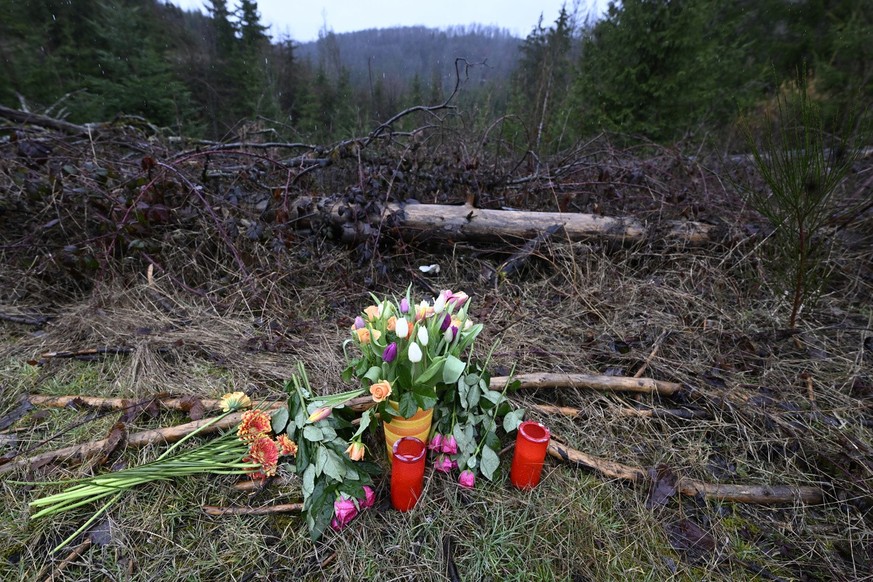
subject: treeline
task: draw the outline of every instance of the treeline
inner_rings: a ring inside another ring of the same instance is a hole
[[[289,39],[269,40],[255,0],[240,0],[232,6],[227,0],[207,0],[208,14],[190,12],[153,0],[34,0],[26,2],[0,0],[0,57],[3,69],[0,78],[0,103],[14,107],[27,106],[78,122],[112,119],[117,114],[136,115],[179,133],[219,139],[269,126],[283,138],[323,141],[364,133],[400,109],[415,104],[443,102],[454,86],[454,56],[467,56],[489,64],[476,69],[468,93],[482,92],[484,86],[508,78],[519,40],[494,28],[463,27],[443,32],[419,27],[338,35],[326,30],[318,42],[302,47]],[[404,55],[415,61],[400,62]]]
[[[667,143],[689,138],[696,141],[729,137],[740,115],[772,111],[777,92],[790,90],[799,77],[805,79],[813,98],[821,102],[830,127],[867,117],[873,97],[873,0],[627,0],[611,2],[602,20],[579,22],[564,9],[550,27],[539,26],[521,45],[522,57],[513,79],[511,111],[519,117],[528,144],[554,152],[603,130],[632,138]]]
[[[27,106],[78,122],[112,119],[117,114],[138,115],[159,126],[190,135],[223,138],[268,128],[280,138],[323,142],[365,133],[379,122],[410,105],[440,103],[454,87],[456,56],[478,64],[466,72],[460,103],[466,116],[483,129],[500,117],[501,137],[513,146],[550,153],[602,131],[658,142],[719,137],[732,130],[740,112],[768,108],[785,83],[803,71],[833,120],[847,119],[873,101],[873,0],[626,0],[612,3],[599,21],[562,10],[551,24],[538,23],[523,42],[499,29],[475,26],[439,31],[418,27],[336,34],[326,30],[315,44],[299,45],[288,39],[268,39],[255,0],[206,0],[208,14],[188,12],[156,0],[0,0],[0,102],[9,106]]]

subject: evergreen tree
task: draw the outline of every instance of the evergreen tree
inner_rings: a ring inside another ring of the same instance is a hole
[[[512,111],[522,122],[528,136],[528,147],[538,151],[545,147],[546,151],[555,151],[567,143],[563,140],[569,114],[567,100],[572,79],[572,50],[575,25],[565,6],[553,25],[544,29],[542,19],[520,47],[521,58],[512,80]]]

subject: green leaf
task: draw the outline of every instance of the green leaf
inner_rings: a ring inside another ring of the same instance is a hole
[[[443,382],[446,384],[455,384],[466,369],[466,365],[464,362],[453,355],[450,355],[446,357],[443,369]]]
[[[289,417],[289,410],[285,406],[276,410],[271,417],[271,427],[274,434],[281,434],[285,429],[288,423]]]
[[[464,378],[459,378],[458,383],[457,381],[458,394],[462,408],[468,408],[468,396],[470,388],[470,385],[466,382]]]
[[[321,450],[325,451],[325,462],[323,468],[324,473],[335,480],[340,482],[343,480],[345,473],[345,468],[343,460],[332,450],[322,448]]]
[[[418,408],[418,403],[416,402],[415,395],[411,392],[405,392],[401,397],[399,404],[399,413],[405,418],[409,418],[415,414]]]
[[[477,464],[477,460],[475,456],[472,456],[467,459],[466,465],[467,468],[471,469],[475,469]]]
[[[310,464],[304,472],[303,475],[301,489],[304,499],[308,498],[314,490],[315,486],[315,465]]]
[[[475,384],[471,386],[469,391],[467,395],[467,407],[473,409],[478,406],[480,401],[481,391],[479,384]]]
[[[415,382],[418,385],[425,385],[431,382],[442,369],[445,359],[442,357],[437,357],[426,370],[416,377]]]
[[[314,442],[319,442],[323,440],[323,434],[322,430],[318,427],[310,424],[311,425],[306,425],[303,431],[303,435],[305,439]]]
[[[364,375],[364,379],[365,378],[369,380],[373,383],[379,382],[382,372],[381,367],[379,366],[371,366]]]
[[[519,408],[508,413],[504,416],[503,423],[503,428],[506,433],[509,433],[517,429],[523,420],[525,413],[525,409]]]
[[[499,458],[496,452],[485,444],[482,449],[480,469],[484,477],[490,481],[493,479],[494,472],[499,468],[500,462]]]

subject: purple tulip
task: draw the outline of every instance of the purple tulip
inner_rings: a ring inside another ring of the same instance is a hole
[[[451,315],[447,313],[446,314],[440,326],[440,332],[444,332],[450,327],[452,322]]]
[[[456,440],[453,435],[449,435],[443,439],[441,450],[444,453],[448,455],[453,455],[458,453],[458,445]]]
[[[404,298],[401,299],[400,304],[400,312],[404,314],[408,313],[410,307],[408,299],[404,297]]]
[[[433,451],[437,451],[441,450],[443,442],[444,436],[439,433],[435,433],[431,438],[428,445],[428,449]]]
[[[398,347],[396,342],[392,342],[387,346],[383,352],[383,362],[389,363],[395,360],[397,356],[398,352]]]
[[[475,485],[475,476],[471,470],[465,470],[460,473],[459,479],[459,485],[464,488],[473,489]]]
[[[339,531],[351,522],[358,513],[358,509],[353,500],[342,495],[335,500],[334,509],[335,516],[332,520],[330,525],[335,530]]]
[[[354,321],[355,330],[356,329],[361,329],[365,327],[365,322],[361,316],[357,316]]]
[[[374,490],[369,486],[364,486],[365,498],[359,502],[361,509],[366,509],[373,506],[376,498]]]

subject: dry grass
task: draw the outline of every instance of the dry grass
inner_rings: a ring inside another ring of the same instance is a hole
[[[543,248],[521,275],[487,284],[508,247],[458,245],[427,249],[397,243],[382,247],[372,263],[317,236],[299,240],[277,255],[242,240],[250,277],[235,271],[233,259],[220,244],[166,245],[161,255],[165,267],[148,282],[142,262],[122,262],[95,285],[63,302],[24,264],[8,253],[3,277],[23,293],[3,293],[4,313],[50,309],[54,319],[43,329],[0,322],[0,415],[10,412],[26,392],[142,397],[159,392],[216,397],[230,390],[245,390],[259,398],[276,398],[299,360],[305,361],[315,386],[326,392],[341,391],[342,342],[355,311],[366,303],[368,292],[400,294],[411,280],[418,295],[428,294],[424,287],[463,289],[474,297],[474,316],[486,324],[479,349],[499,340],[493,362],[494,373],[543,371],[633,375],[645,364],[644,376],[683,384],[684,390],[674,398],[545,389],[514,394],[517,405],[556,404],[582,409],[577,419],[532,414],[575,449],[639,467],[667,466],[674,473],[712,482],[819,486],[826,492],[824,505],[769,507],[674,497],[661,507],[647,508],[648,488],[608,480],[586,469],[548,461],[542,485],[530,493],[512,489],[505,474],[466,493],[442,475],[428,473],[425,497],[409,515],[390,510],[385,482],[379,484],[380,502],[341,533],[330,532],[313,545],[299,515],[211,518],[199,511],[200,504],[268,504],[298,500],[297,485],[274,486],[251,497],[233,490],[228,479],[204,478],[156,485],[130,495],[108,514],[109,538],[93,546],[57,575],[56,580],[106,579],[267,580],[447,579],[448,550],[463,580],[754,580],[855,580],[873,577],[873,527],[870,516],[873,463],[871,424],[873,315],[868,265],[870,221],[855,224],[835,261],[839,271],[816,309],[805,311],[797,334],[783,333],[787,301],[774,296],[752,245],[666,249],[654,243],[631,248],[554,241]],[[0,565],[3,580],[31,579],[45,565],[58,562],[45,552],[82,522],[84,512],[48,522],[28,520],[27,502],[43,491],[3,482],[0,537],[7,540]],[[5,451],[44,450],[103,436],[118,415],[65,410],[30,412],[4,432]],[[48,359],[36,367],[26,362],[45,352],[106,346],[131,348],[131,353],[87,361]],[[706,419],[628,417],[619,411],[626,407],[693,408],[710,413]],[[181,414],[136,418],[129,430],[185,421]],[[697,548],[676,532],[690,520],[708,535]],[[435,262],[442,266],[440,275],[422,280],[416,266]],[[640,194],[665,207],[656,180]],[[129,463],[152,458],[157,450],[127,451]],[[205,298],[180,286],[182,279],[209,292]],[[56,299],[48,307],[39,301],[41,289]],[[49,473],[52,478],[76,474],[76,468]]]

